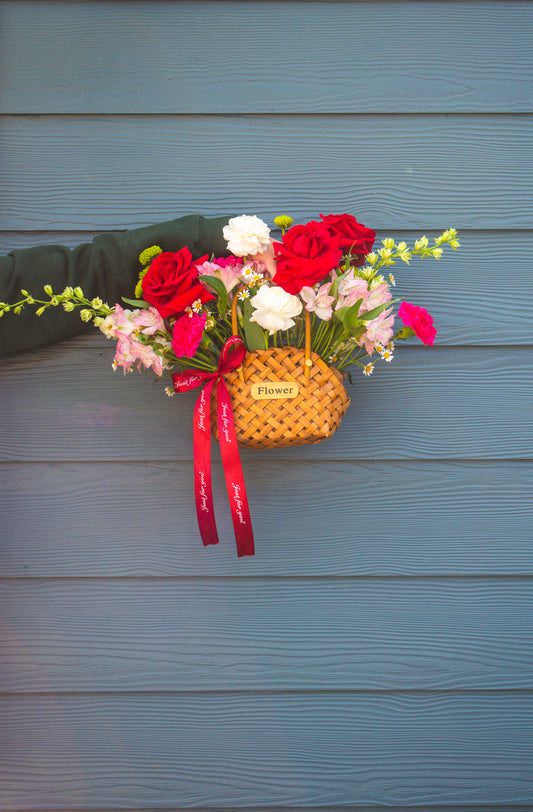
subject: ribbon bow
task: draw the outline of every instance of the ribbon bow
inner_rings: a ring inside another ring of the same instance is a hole
[[[254,554],[253,531],[235,430],[231,400],[223,375],[241,366],[246,354],[245,345],[241,338],[234,335],[227,340],[222,349],[217,372],[208,372],[198,369],[173,374],[172,378],[175,391],[179,393],[203,386],[195,405],[194,412],[193,444],[194,450],[194,475],[196,508],[199,528],[204,546],[219,543],[213,504],[211,474],[210,402],[213,385],[217,383],[217,420],[222,461],[230,505],[237,547],[238,557]]]

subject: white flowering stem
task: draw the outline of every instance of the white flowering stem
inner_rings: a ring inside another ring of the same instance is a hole
[[[24,298],[13,304],[0,303],[0,316],[12,310],[17,316],[26,305],[38,306],[35,314],[39,316],[51,306],[62,305],[66,311],[71,311],[77,308],[83,308],[80,314],[83,321],[90,321],[96,317],[104,317],[112,313],[112,308],[97,297],[91,300],[86,299],[81,288],[66,287],[61,294],[54,294],[50,285],[44,285],[44,291],[49,296],[49,300],[40,300],[31,295],[25,290],[21,290]]]
[[[422,258],[431,257],[438,260],[442,256],[443,250],[442,246],[448,243],[454,251],[460,246],[456,229],[450,228],[434,239],[434,245],[430,245],[428,239],[425,235],[416,240],[412,249],[403,242],[397,244],[393,238],[384,238],[382,242],[383,248],[372,252],[367,256],[367,261],[372,269],[374,277],[382,268],[395,264],[397,259],[404,261],[408,264],[412,256],[418,256]]]

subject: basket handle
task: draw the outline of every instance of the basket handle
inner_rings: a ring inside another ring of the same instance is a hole
[[[232,331],[232,335],[238,335],[238,320],[237,315],[238,295],[243,289],[245,285],[241,285],[238,289],[234,296],[232,303],[231,315]]]
[[[238,335],[238,319],[237,315],[238,295],[245,285],[241,285],[237,290],[234,296],[232,303],[231,313],[232,335]],[[245,383],[245,378],[242,363],[238,368],[239,377],[242,383]]]
[[[308,310],[304,308],[305,330],[304,369],[305,378],[309,380],[310,374],[310,370],[312,366],[311,353],[311,323],[310,314]],[[233,297],[231,314],[232,332],[233,335],[238,335],[238,319],[237,315],[238,295],[245,286],[241,285]],[[239,375],[243,383],[245,382],[243,369],[242,365],[239,369]]]

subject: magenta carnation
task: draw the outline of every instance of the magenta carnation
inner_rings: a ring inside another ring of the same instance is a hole
[[[403,301],[398,311],[398,316],[406,326],[411,327],[418,338],[426,345],[433,346],[437,331],[433,324],[433,319],[426,309]]]
[[[206,314],[200,315],[194,313],[190,315],[186,314],[178,319],[174,324],[173,332],[172,347],[177,358],[184,357],[192,358],[195,354],[200,344],[204,330],[207,316]]]

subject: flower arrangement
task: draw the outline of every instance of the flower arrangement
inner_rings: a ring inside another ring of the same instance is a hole
[[[395,331],[394,299],[391,294],[396,282],[389,268],[399,260],[408,264],[413,257],[440,259],[446,244],[455,250],[460,246],[455,228],[444,231],[431,245],[424,235],[410,247],[391,238],[383,239],[380,249],[374,250],[375,232],[348,214],[322,216],[303,225],[292,225],[291,218],[284,216],[275,219],[282,232],[281,240],[273,240],[268,225],[254,215],[231,218],[223,233],[231,256],[221,258],[204,256],[194,260],[187,246],[176,252],[164,252],[156,245],[145,250],[140,257],[141,268],[134,298],[110,306],[98,298],[86,299],[81,288],[68,287],[61,293],[54,293],[49,285],[44,288],[50,299],[42,302],[23,290],[24,298],[13,304],[0,303],[0,315],[12,309],[16,314],[27,304],[38,305],[37,316],[49,307],[61,305],[67,311],[79,308],[82,321],[91,321],[108,337],[117,341],[113,369],[150,371],[159,377],[176,369],[217,370],[223,346],[232,334],[231,309],[235,296],[238,300],[238,330],[248,351],[284,346],[303,347],[305,338],[305,312],[310,315],[311,351],[344,374],[358,367],[367,376],[373,372],[376,360],[393,361],[396,341],[415,336],[428,346],[434,343],[436,332],[432,318],[424,308],[402,301],[396,313],[402,325]]]
[[[371,374],[378,359],[391,363],[396,342],[414,336],[431,347],[437,333],[427,309],[402,300],[395,315],[394,277],[389,268],[399,260],[408,264],[413,257],[441,259],[445,244],[455,250],[460,246],[455,228],[447,229],[431,245],[424,235],[411,246],[388,237],[373,251],[376,233],[348,214],[330,215],[296,226],[287,215],[274,219],[282,238],[273,240],[269,226],[256,216],[244,215],[230,219],[223,231],[230,256],[194,258],[187,246],[174,253],[150,246],[139,256],[141,268],[134,296],[112,306],[97,298],[88,301],[81,288],[68,287],[59,295],[47,284],[44,289],[49,299],[42,302],[23,289],[23,299],[11,305],[0,302],[0,316],[11,310],[18,314],[26,304],[37,305],[37,316],[52,306],[61,306],[68,312],[78,308],[83,321],[91,322],[116,343],[113,369],[149,371],[159,378],[170,372],[173,385],[166,388],[168,395],[202,386],[194,416],[195,494],[199,527],[204,545],[218,543],[211,488],[210,451],[211,426],[219,440],[239,556],[254,554],[253,533],[237,443],[257,448],[319,442],[334,433],[349,403],[342,380],[358,367],[366,377]],[[211,393],[216,384],[216,408],[211,406]],[[402,324],[395,330],[396,317]]]

